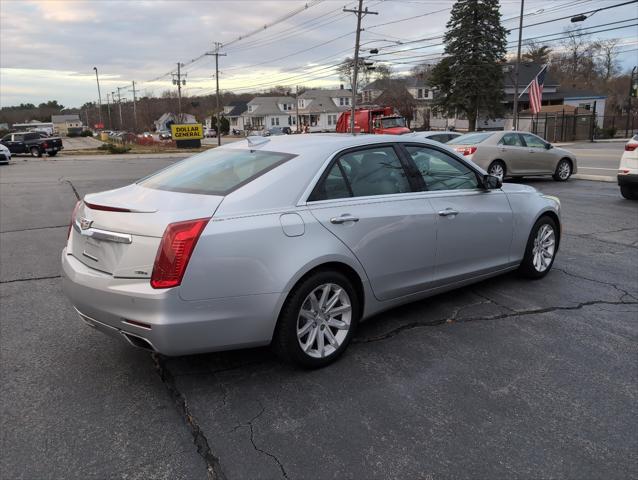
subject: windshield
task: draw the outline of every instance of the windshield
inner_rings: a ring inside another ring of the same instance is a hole
[[[494,134],[491,132],[485,133],[470,133],[462,135],[447,142],[448,145],[473,145],[478,144],[482,142]]]
[[[251,181],[270,170],[295,157],[295,155],[285,153],[239,149],[219,150],[215,149],[207,151],[184,160],[139,181],[138,184],[148,188],[188,193],[216,195],[225,195]]]
[[[381,119],[381,124],[382,128],[403,127],[405,127],[405,119],[402,117],[393,117],[391,118],[385,118]]]

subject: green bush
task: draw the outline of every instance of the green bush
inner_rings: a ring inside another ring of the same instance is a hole
[[[81,135],[77,133],[78,132],[70,131],[67,133],[67,137],[69,138],[73,138],[78,137]]]
[[[93,136],[93,132],[90,130],[85,130],[79,135],[82,137],[91,137]]]

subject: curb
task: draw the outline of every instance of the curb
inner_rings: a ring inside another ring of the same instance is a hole
[[[618,180],[614,177],[608,176],[594,175],[580,174],[576,174],[571,177],[571,178],[579,180],[597,181],[614,183]]]

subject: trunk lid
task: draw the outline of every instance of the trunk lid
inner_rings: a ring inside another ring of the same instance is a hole
[[[169,223],[186,220],[211,217],[220,204],[224,197],[220,196],[183,193],[147,188],[135,184],[109,191],[86,195],[77,212],[67,247],[67,251],[80,261],[89,267],[118,277],[135,278],[150,278],[153,266],[162,235]]]

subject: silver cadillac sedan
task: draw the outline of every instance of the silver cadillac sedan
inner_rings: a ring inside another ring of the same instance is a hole
[[[505,184],[447,146],[415,136],[324,134],[251,138],[198,154],[120,189],[87,195],[73,210],[67,245],[62,254],[64,290],[86,324],[142,348],[168,355],[181,355],[270,344],[281,357],[306,367],[323,367],[343,354],[360,321],[385,310],[513,270],[533,279],[548,274],[558,250],[561,230],[559,200],[520,184]]]

